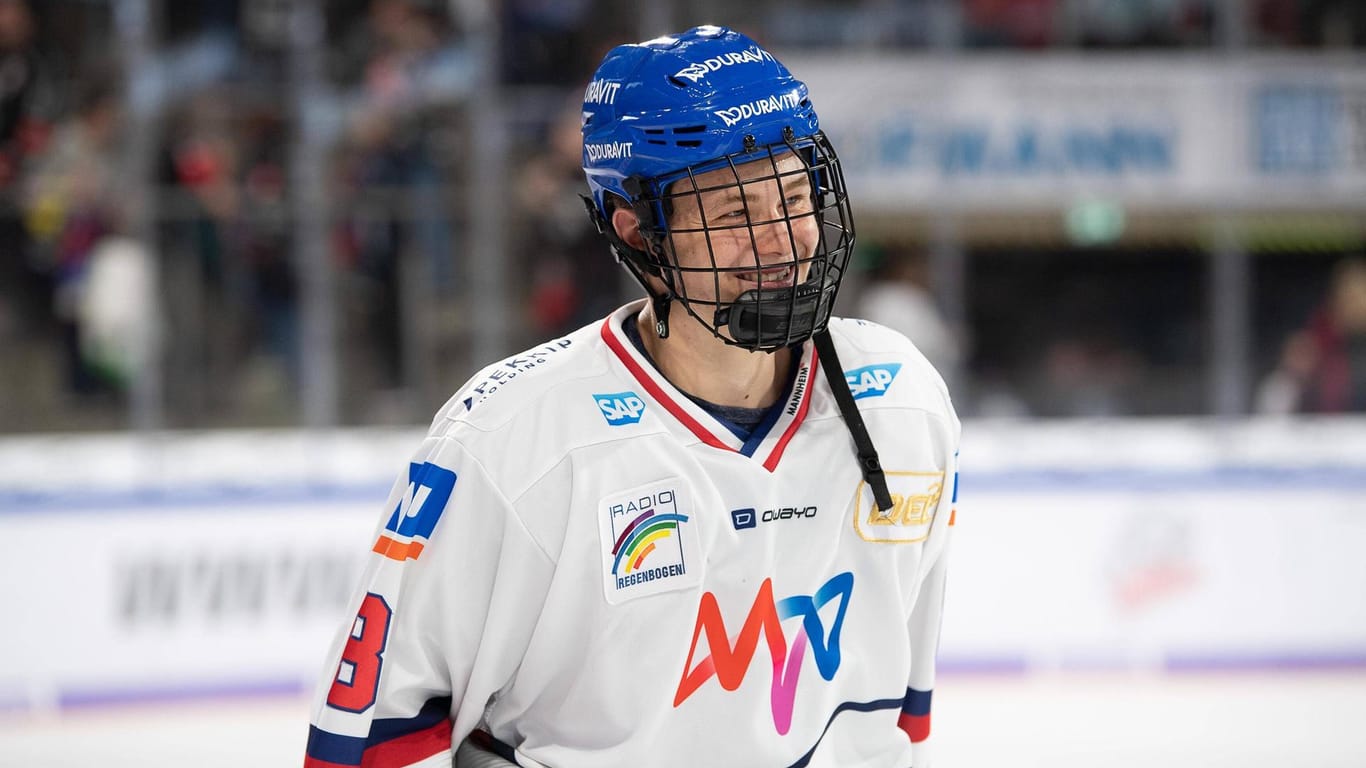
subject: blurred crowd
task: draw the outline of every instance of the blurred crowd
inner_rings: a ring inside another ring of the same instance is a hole
[[[129,394],[154,355],[162,376],[166,427],[299,423],[300,382],[308,355],[301,323],[304,272],[300,220],[322,215],[325,254],[334,275],[344,422],[412,421],[472,371],[464,353],[470,329],[463,254],[476,185],[469,180],[470,111],[479,107],[479,84],[500,84],[510,114],[507,243],[518,345],[598,319],[631,294],[582,210],[578,100],[584,79],[612,43],[639,38],[650,20],[724,18],[774,47],[1197,48],[1221,45],[1220,1],[1210,0],[797,0],[735,4],[716,1],[641,3],[624,0],[331,0],[317,4],[320,33],[303,55],[315,67],[317,82],[301,81],[297,3],[286,0],[209,0],[197,3],[77,0],[0,0],[0,430],[108,428],[126,425]],[[1195,253],[1115,260],[1102,270],[1083,254],[989,252],[969,254],[967,307],[948,313],[924,244],[868,241],[842,308],[906,331],[963,392],[968,414],[1078,416],[1201,412],[1204,345],[1194,310],[1154,319],[1137,297],[1132,307],[1110,298],[1146,280],[1163,301],[1201,280]],[[1306,261],[1309,274],[1264,333],[1255,408],[1271,412],[1366,410],[1366,261],[1333,254]],[[1353,0],[1248,0],[1237,33],[1245,45],[1269,48],[1366,47],[1366,4]],[[134,5],[152,10],[149,52],[162,74],[155,88],[133,76],[116,19]],[[1027,322],[1016,321],[1035,289],[1033,280],[1059,290],[1054,312]],[[300,194],[300,157],[318,158],[325,196],[317,200]],[[484,76],[478,62],[496,28],[497,71]],[[314,155],[300,155],[305,140],[324,144]],[[1078,319],[1120,315],[1109,324]]]

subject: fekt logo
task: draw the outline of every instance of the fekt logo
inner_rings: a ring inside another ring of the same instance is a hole
[[[616,426],[638,423],[645,408],[645,404],[635,392],[629,392],[593,395],[595,401],[609,425]]]
[[[868,397],[879,397],[884,395],[901,368],[901,363],[889,363],[887,364],[876,364],[847,371],[844,374],[854,399],[856,400]]]

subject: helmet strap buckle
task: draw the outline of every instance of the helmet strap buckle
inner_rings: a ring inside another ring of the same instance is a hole
[[[671,292],[659,294],[651,293],[652,308],[655,320],[655,332],[660,339],[667,339],[669,335],[669,313],[672,302]]]

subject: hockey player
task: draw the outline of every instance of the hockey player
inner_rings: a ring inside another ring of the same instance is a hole
[[[907,339],[881,326],[829,317],[855,238],[840,164],[801,82],[753,40],[724,28],[700,27],[609,52],[586,91],[583,112],[587,208],[617,258],[647,294],[589,327],[484,368],[452,397],[393,490],[375,535],[374,550],[314,706],[306,766],[447,766],[455,745],[474,743],[521,766],[824,766],[886,768],[924,767],[948,539],[956,500],[959,424],[941,379]]]

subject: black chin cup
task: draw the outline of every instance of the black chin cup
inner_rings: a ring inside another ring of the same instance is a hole
[[[757,351],[772,351],[804,341],[828,323],[836,286],[829,281],[811,280],[793,288],[757,289],[747,291],[739,296],[730,305],[717,309],[715,317],[715,327],[727,329],[735,344]]]

